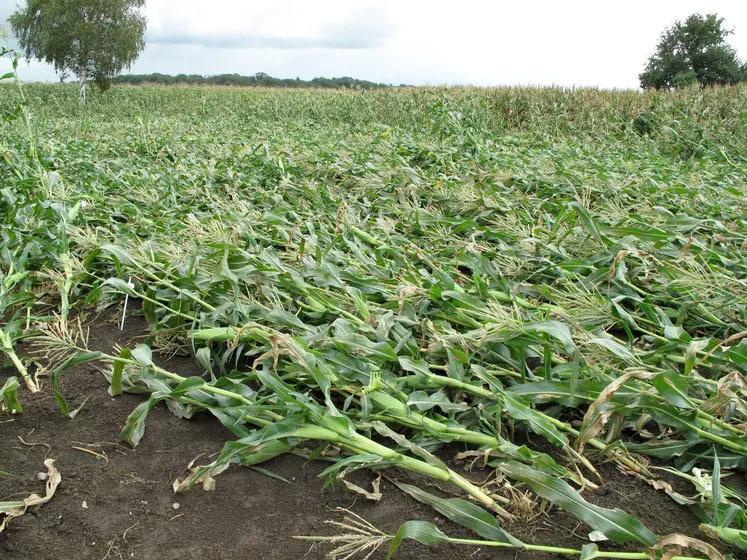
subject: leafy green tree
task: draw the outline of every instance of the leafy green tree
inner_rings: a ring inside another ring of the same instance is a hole
[[[641,87],[660,89],[676,88],[698,83],[704,86],[719,84],[732,84],[744,79],[744,68],[740,62],[734,49],[726,43],[726,37],[733,32],[725,28],[723,24],[724,20],[715,14],[705,15],[693,14],[683,22],[678,21],[663,33],[654,54],[650,57],[644,72],[639,75]]]
[[[36,59],[52,64],[59,73],[71,72],[78,77],[81,103],[85,103],[86,83],[91,78],[102,90],[108,88],[113,77],[133,62],[144,47],[144,36],[146,20],[139,10],[144,4],[144,0],[28,0],[25,8],[19,8],[9,19],[12,28],[29,60]]]

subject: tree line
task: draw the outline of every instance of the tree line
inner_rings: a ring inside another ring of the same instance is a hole
[[[264,73],[260,72],[250,76],[241,75],[236,73],[212,75],[205,76],[196,74],[182,74],[172,75],[159,73],[141,74],[127,74],[114,77],[112,83],[117,84],[142,85],[146,84],[169,85],[209,85],[232,86],[255,86],[293,88],[311,87],[318,88],[339,88],[365,90],[394,87],[390,84],[380,83],[348,77],[336,77],[332,78],[318,77],[308,80],[303,80],[299,78],[277,78]]]

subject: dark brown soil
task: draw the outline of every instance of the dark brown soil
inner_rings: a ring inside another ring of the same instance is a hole
[[[289,484],[247,468],[233,467],[218,477],[216,489],[210,493],[198,488],[176,495],[170,487],[175,478],[185,475],[187,463],[200,455],[202,460],[219,450],[230,434],[206,414],[187,421],[176,418],[163,405],[156,408],[148,418],[145,437],[135,450],[118,441],[119,430],[128,414],[143,398],[130,394],[113,399],[107,394],[105,379],[89,364],[67,372],[63,380],[66,395],[74,406],[89,398],[75,419],[61,417],[47,382],[43,391],[33,397],[24,391],[21,396],[25,413],[17,416],[0,415],[0,470],[16,476],[0,478],[0,500],[21,499],[32,492],[43,493],[43,483],[36,479],[46,457],[55,459],[63,480],[52,501],[11,522],[0,538],[1,559],[177,559],[184,560],[324,558],[325,546],[292,539],[293,535],[332,534],[324,519],[335,519],[334,507],[350,508],[382,529],[392,532],[406,519],[424,519],[436,522],[449,534],[468,537],[467,533],[408,497],[386,481],[382,482],[383,499],[375,504],[341,487],[323,488],[325,482],[317,477],[325,465],[289,455],[271,461],[262,466],[288,480]],[[602,467],[607,483],[602,492],[586,497],[602,506],[623,508],[638,517],[659,535],[675,532],[697,534],[697,521],[687,509],[677,506],[668,497],[606,465]],[[568,515],[555,510],[527,522],[518,522],[506,528],[523,540],[551,545],[581,547],[589,530]],[[432,549],[408,543],[397,558],[467,559],[506,558],[525,560],[551,557],[496,549],[440,546]],[[144,322],[131,318],[124,334],[109,320],[98,319],[91,330],[91,347],[106,350],[125,344],[144,332]],[[183,374],[197,373],[191,358],[170,359],[168,367]],[[362,472],[356,481],[363,486],[372,476]],[[0,384],[12,372],[0,369]],[[93,450],[102,457],[81,450]]]

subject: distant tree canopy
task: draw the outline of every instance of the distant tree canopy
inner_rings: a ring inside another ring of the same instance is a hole
[[[133,62],[144,47],[145,17],[138,11],[144,4],[144,0],[28,0],[25,8],[19,8],[9,19],[12,29],[28,59],[37,59],[52,64],[60,74],[74,73],[79,79],[81,102],[85,102],[86,81],[91,79],[103,90],[108,88],[114,76]]]
[[[237,74],[223,74],[207,76],[191,74],[168,75],[159,73],[132,75],[121,75],[113,79],[113,83],[135,85],[150,84],[173,85],[177,84],[200,85],[257,86],[294,88],[293,87],[343,88],[356,89],[371,89],[393,87],[389,84],[379,83],[347,77],[325,78],[319,77],[308,80],[302,80],[298,78],[276,78],[262,72],[260,72],[252,76],[245,76]]]
[[[649,58],[646,68],[639,76],[641,87],[646,88],[664,89],[681,87],[699,82],[703,86],[722,84],[733,84],[747,78],[747,67],[740,62],[734,49],[726,43],[726,38],[732,31],[723,27],[723,19],[714,14],[705,15],[693,14],[683,22],[678,21],[663,33],[654,54]]]

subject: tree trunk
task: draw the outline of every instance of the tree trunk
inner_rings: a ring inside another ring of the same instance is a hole
[[[85,105],[86,101],[86,79],[85,70],[81,69],[78,74],[79,82],[79,101],[81,105]]]

